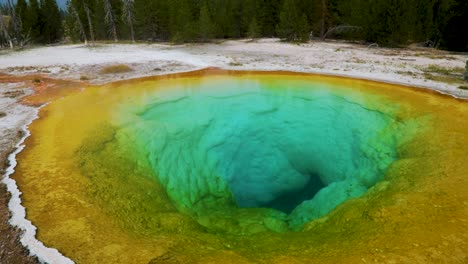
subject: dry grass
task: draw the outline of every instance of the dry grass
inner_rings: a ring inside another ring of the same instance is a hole
[[[167,68],[172,67],[180,67],[184,65],[178,62],[171,62],[165,65],[163,66],[165,67],[169,67]]]
[[[100,74],[109,74],[124,73],[129,72],[134,70],[130,67],[124,64],[115,64],[117,65],[112,65],[103,67],[100,72]]]
[[[435,73],[443,75],[447,75],[460,74],[464,72],[464,69],[461,67],[448,68],[439,66],[439,65],[432,64],[427,67],[428,68],[423,69],[424,72]]]
[[[456,76],[450,75],[437,75],[425,73],[424,76],[426,79],[435,81],[447,83],[452,84],[463,84],[464,82],[462,78]]]
[[[26,93],[22,90],[10,90],[12,91],[7,91],[3,93],[4,96],[8,98],[16,98],[24,95]]]
[[[361,64],[367,63],[367,61],[356,57],[353,57],[352,59],[347,62]]]
[[[382,55],[387,56],[399,56],[401,55],[401,51],[395,50],[385,50],[381,52]]]
[[[409,71],[396,71],[398,74],[410,76],[416,77],[417,76],[416,73]]]
[[[457,67],[449,68],[440,66],[438,65],[432,64],[427,67],[422,69],[421,69],[424,73],[424,77],[429,80],[430,80],[452,84],[464,84],[464,81],[462,75],[464,71],[465,70],[461,67]]]
[[[235,61],[231,62],[230,61],[228,65],[231,66],[243,66],[243,64],[239,62]]]
[[[33,66],[19,66],[17,67],[11,67],[7,68],[7,70],[12,71],[23,71],[21,72],[28,71],[37,71],[37,67]]]

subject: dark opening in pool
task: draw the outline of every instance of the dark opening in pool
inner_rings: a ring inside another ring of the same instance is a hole
[[[289,214],[299,205],[303,202],[312,199],[316,194],[320,190],[326,186],[321,180],[319,176],[315,174],[310,174],[309,180],[303,188],[296,190],[290,191],[285,193],[273,200],[260,206],[263,207],[272,208],[283,212]]]

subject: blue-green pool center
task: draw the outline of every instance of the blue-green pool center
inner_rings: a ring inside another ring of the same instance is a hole
[[[173,203],[179,210],[192,216],[202,225],[211,228],[239,233],[250,233],[260,231],[264,228],[276,231],[298,230],[307,222],[324,216],[347,199],[359,197],[384,177],[388,166],[397,159],[397,145],[403,126],[394,117],[388,106],[385,111],[371,107],[372,97],[334,87],[330,84],[286,80],[273,82],[244,79],[214,79],[195,83],[189,83],[151,94],[146,94],[139,102],[121,106],[120,112],[123,122],[122,135],[133,138],[137,145],[146,152],[151,166]]]

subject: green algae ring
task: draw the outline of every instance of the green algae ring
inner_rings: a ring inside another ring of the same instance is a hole
[[[365,241],[384,240],[392,231],[383,226],[399,221],[394,214],[385,214],[386,206],[395,205],[397,209],[415,200],[412,189],[424,189],[426,179],[448,174],[462,168],[455,166],[440,166],[440,159],[417,159],[429,153],[436,157],[448,139],[458,166],[466,150],[466,137],[444,131],[455,131],[468,121],[466,105],[453,99],[406,88],[364,81],[301,74],[216,72],[203,71],[193,73],[145,79],[90,88],[51,103],[41,111],[42,118],[33,123],[26,150],[18,157],[19,165],[15,175],[29,218],[39,228],[38,238],[77,262],[94,263],[101,261],[129,263],[146,263],[168,256],[182,262],[229,261],[238,263],[259,262],[269,263],[327,259],[331,253],[339,259],[353,259],[347,252],[367,252]],[[458,119],[447,123],[447,118]],[[438,141],[430,140],[436,134]]]

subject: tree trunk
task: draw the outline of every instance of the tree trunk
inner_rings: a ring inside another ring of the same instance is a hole
[[[104,0],[105,2],[105,14],[106,12],[105,18],[106,22],[107,22],[111,29],[110,30],[114,39],[115,42],[119,41],[118,40],[117,34],[116,21],[115,17],[110,0]]]
[[[82,1],[82,3],[87,17],[89,30],[91,40],[92,44],[95,40],[94,36],[94,32],[91,18],[90,13],[90,11],[85,1],[83,0]]]
[[[115,22],[112,27],[113,39],[114,37],[114,42],[118,42],[117,32]]]
[[[13,43],[11,38],[8,32],[8,30],[4,22],[4,20],[3,15],[1,9],[0,11],[0,30],[2,30],[3,34],[8,42],[11,50],[12,48],[13,50]]]
[[[135,43],[134,30],[133,26],[133,22],[130,21],[129,23],[131,36],[132,42]]]
[[[18,17],[15,10],[15,5],[11,2],[13,1],[9,0],[7,2],[8,9],[10,10],[11,20],[12,18],[12,23],[15,35],[18,36],[22,35],[21,34],[21,30],[22,26],[21,18]]]
[[[73,5],[71,5],[71,9],[74,16],[75,16],[80,29],[80,32],[82,36],[84,39],[85,45],[89,44],[88,43],[88,42],[85,30],[84,29],[83,23],[82,23],[78,13]]]
[[[133,23],[134,19],[133,6],[133,0],[123,0],[123,19],[127,21],[130,30],[131,38],[132,42],[135,42],[134,31],[134,27]]]
[[[322,3],[321,14],[321,38],[323,39],[325,32],[325,19],[327,11],[326,4],[326,0],[322,0],[321,3]]]

